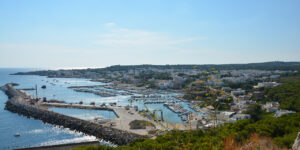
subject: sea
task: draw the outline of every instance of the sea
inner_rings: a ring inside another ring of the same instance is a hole
[[[44,123],[42,121],[29,118],[5,110],[5,103],[8,98],[1,90],[0,92],[0,150],[30,147],[51,145],[73,143],[92,141],[97,140],[102,141],[98,144],[110,144],[109,141],[104,141],[93,136],[87,135],[80,132],[73,131],[66,128]],[[50,99],[62,100],[68,103],[79,103],[81,100],[85,105],[95,101],[96,105],[101,105],[103,102],[108,103],[115,102],[120,106],[133,105],[138,106],[139,110],[144,109],[145,105],[141,102],[137,101],[132,104],[129,103],[130,96],[118,95],[115,97],[103,97],[89,93],[77,92],[67,87],[72,86],[101,85],[108,83],[93,82],[88,79],[70,78],[48,78],[44,76],[30,75],[10,75],[17,72],[34,71],[38,69],[10,68],[0,68],[0,86],[10,83],[18,83],[17,89],[32,88],[38,87],[37,94],[35,90],[29,91],[31,90],[25,91],[34,96],[41,97],[45,97],[49,100]],[[87,120],[92,120],[97,117],[109,119],[118,117],[113,112],[104,110],[89,110],[81,109],[59,108],[52,108],[49,110],[56,112]],[[161,109],[166,120],[173,123],[182,122],[179,116],[161,104],[147,104],[146,107],[150,110]],[[182,102],[182,105],[187,109],[193,112],[195,111],[189,108],[187,102]],[[42,85],[46,85],[46,89],[41,88]],[[13,135],[20,134],[17,138]]]

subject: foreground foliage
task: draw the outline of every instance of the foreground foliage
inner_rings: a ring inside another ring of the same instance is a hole
[[[148,150],[159,149],[208,149],[206,150],[215,149],[223,149],[224,145],[224,140],[229,137],[233,139],[237,143],[242,144],[248,140],[253,133],[257,133],[259,136],[266,137],[272,137],[275,144],[284,147],[291,147],[297,134],[300,130],[300,112],[295,114],[287,115],[277,118],[270,117],[266,117],[263,119],[256,122],[252,120],[242,120],[235,123],[226,124],[222,126],[215,129],[211,129],[206,131],[202,130],[194,131],[172,131],[164,135],[159,136],[155,139],[139,139],[127,146],[113,147],[106,146],[86,147],[79,147],[75,149],[78,150],[85,149],[90,150],[97,150],[95,149],[104,150],[120,150],[143,149]]]
[[[283,109],[292,110],[298,112],[300,112],[300,82],[298,81],[294,82],[289,82],[279,86],[270,89],[266,89],[266,93],[267,97],[266,101],[276,101],[280,103],[280,108]]]

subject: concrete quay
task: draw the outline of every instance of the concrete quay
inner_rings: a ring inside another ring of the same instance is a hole
[[[109,107],[105,107],[93,105],[77,104],[60,103],[51,103],[43,102],[39,104],[41,105],[39,106],[43,106],[47,108],[52,107],[56,107],[69,108],[84,109],[102,110],[108,110],[113,111],[113,108]]]
[[[76,104],[58,103],[46,103],[44,102],[39,105],[44,108],[57,107],[66,108],[85,109],[104,110],[106,110],[113,111],[118,118],[109,119],[109,121],[104,124],[103,125],[117,129],[122,130],[141,135],[148,135],[148,130],[146,129],[130,129],[129,123],[132,121],[137,120],[143,120],[148,121],[155,125],[158,128],[165,128],[156,122],[142,116],[133,108],[128,108],[130,109],[126,110],[125,107],[117,106],[107,106],[105,107],[93,105]]]
[[[117,129],[126,131],[140,135],[148,135],[148,130],[146,129],[130,129],[130,127],[129,123],[135,120],[143,120],[148,121],[155,125],[157,128],[161,128],[158,126],[160,125],[155,122],[144,117],[143,117],[136,111],[132,108],[131,108],[128,110],[124,109],[124,107],[112,107],[112,108],[118,117],[110,120],[109,125],[113,125],[112,127]]]
[[[132,121],[137,120],[143,120],[148,121],[158,126],[160,126],[155,122],[153,121],[141,116],[134,108],[129,108],[129,110],[127,110],[123,107],[113,106],[109,106],[105,107],[92,105],[76,104],[56,103],[46,103],[44,102],[39,105],[45,108],[56,107],[66,108],[85,109],[104,110],[106,110],[113,111],[118,118],[110,119],[109,120],[106,124],[103,124],[106,126],[118,129],[141,135],[148,135],[148,130],[144,129],[130,129],[129,123]]]

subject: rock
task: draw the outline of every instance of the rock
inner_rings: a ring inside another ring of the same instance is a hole
[[[293,145],[292,150],[300,150],[300,132],[299,132],[296,139],[295,140]]]
[[[129,123],[130,127],[130,129],[146,129],[147,126],[154,128],[156,127],[151,123],[151,122],[143,120],[136,120],[132,121]]]

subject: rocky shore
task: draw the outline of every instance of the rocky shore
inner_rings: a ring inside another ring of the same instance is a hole
[[[143,136],[113,128],[108,127],[92,122],[68,116],[50,111],[44,109],[40,109],[38,105],[32,105],[24,102],[24,98],[29,98],[29,95],[14,88],[12,84],[8,84],[0,88],[5,92],[9,99],[6,103],[6,109],[12,112],[32,118],[36,119],[41,120],[46,123],[62,126],[69,129],[79,131],[91,135],[95,136],[118,145],[126,145],[131,142],[138,138],[146,138],[146,136]]]

